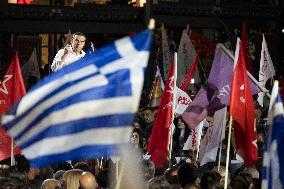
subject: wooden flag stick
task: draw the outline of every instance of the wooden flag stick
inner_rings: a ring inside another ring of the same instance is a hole
[[[10,163],[11,167],[15,165],[15,161],[14,152],[14,141],[15,140],[11,139],[11,158],[10,156],[11,162]]]
[[[168,157],[169,161],[169,167],[171,167],[171,160],[172,146],[173,140],[174,124],[175,108],[176,101],[175,97],[176,99],[175,89],[176,85],[177,73],[177,52],[175,52],[174,55],[174,84],[173,91],[172,108],[172,116],[170,128],[169,151]]]
[[[217,170],[220,171],[221,158],[222,152],[222,141],[223,131],[223,127],[222,129],[220,139],[219,152],[218,161],[218,165]],[[225,127],[226,130],[226,123],[224,127]]]
[[[232,120],[233,122],[232,116],[230,116],[229,125],[228,141],[227,146],[227,150],[226,163],[225,176],[225,180],[224,189],[227,189],[228,181],[228,170],[230,162],[230,148],[231,136],[232,124]]]

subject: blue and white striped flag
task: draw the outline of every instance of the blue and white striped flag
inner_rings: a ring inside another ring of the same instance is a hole
[[[30,90],[6,115],[2,117],[2,123],[7,131],[14,139],[24,155],[29,160],[31,167],[42,167],[62,161],[83,158],[92,158],[113,155],[117,153],[119,145],[129,142],[133,120],[139,104],[144,78],[144,71],[148,62],[152,31],[147,30],[133,37],[126,37],[96,51],[96,53],[87,55],[78,61],[65,67],[61,70],[50,75],[41,81]]]
[[[262,180],[262,189],[282,189],[284,185],[284,127],[284,117],[283,104],[280,97],[278,87],[278,81],[275,81],[271,96],[268,119],[268,133],[265,152],[264,153],[263,161]]]

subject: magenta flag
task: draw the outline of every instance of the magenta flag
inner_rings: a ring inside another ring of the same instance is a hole
[[[229,105],[230,101],[230,93],[232,76],[234,63],[232,58],[230,58],[228,54],[222,48],[217,46],[215,52],[214,60],[212,66],[209,76],[207,84],[200,89],[193,101],[188,107],[182,116],[184,120],[189,126],[190,128],[194,128],[204,119],[209,115],[213,116],[216,111],[224,107]],[[259,88],[251,81],[250,82],[251,89],[253,94],[260,92]]]

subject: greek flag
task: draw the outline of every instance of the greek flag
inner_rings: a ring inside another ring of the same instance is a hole
[[[278,92],[278,81],[275,81],[271,96],[271,100],[269,109],[268,122],[269,126],[268,131],[267,141],[263,159],[262,182],[262,189],[282,189],[284,185],[284,152],[283,148],[284,142],[284,117],[283,104],[280,96]]]
[[[147,30],[132,37],[126,37],[116,41],[114,43],[102,48],[67,66],[63,69],[50,75],[38,83],[13,107],[2,118],[2,123],[7,131],[21,149],[25,157],[29,160],[31,167],[44,167],[48,165],[67,160],[71,160],[81,158],[90,158],[110,156],[116,154],[120,145],[129,142],[133,120],[138,108],[139,102],[144,80],[144,72],[148,62],[152,31]]]

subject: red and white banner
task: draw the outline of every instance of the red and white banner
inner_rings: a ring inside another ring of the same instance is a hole
[[[175,113],[179,114],[183,114],[183,113],[192,101],[188,94],[182,90],[178,87],[176,86],[175,90],[176,96],[176,102],[175,109]]]
[[[25,95],[26,91],[22,75],[20,66],[17,52],[14,52],[14,54],[11,58],[9,67],[6,73],[0,82],[0,116],[6,111],[23,96]],[[1,124],[0,127],[0,160],[2,160],[10,157],[11,155],[11,139],[10,137],[2,126]],[[20,149],[14,145],[14,155],[18,154],[20,153]]]

